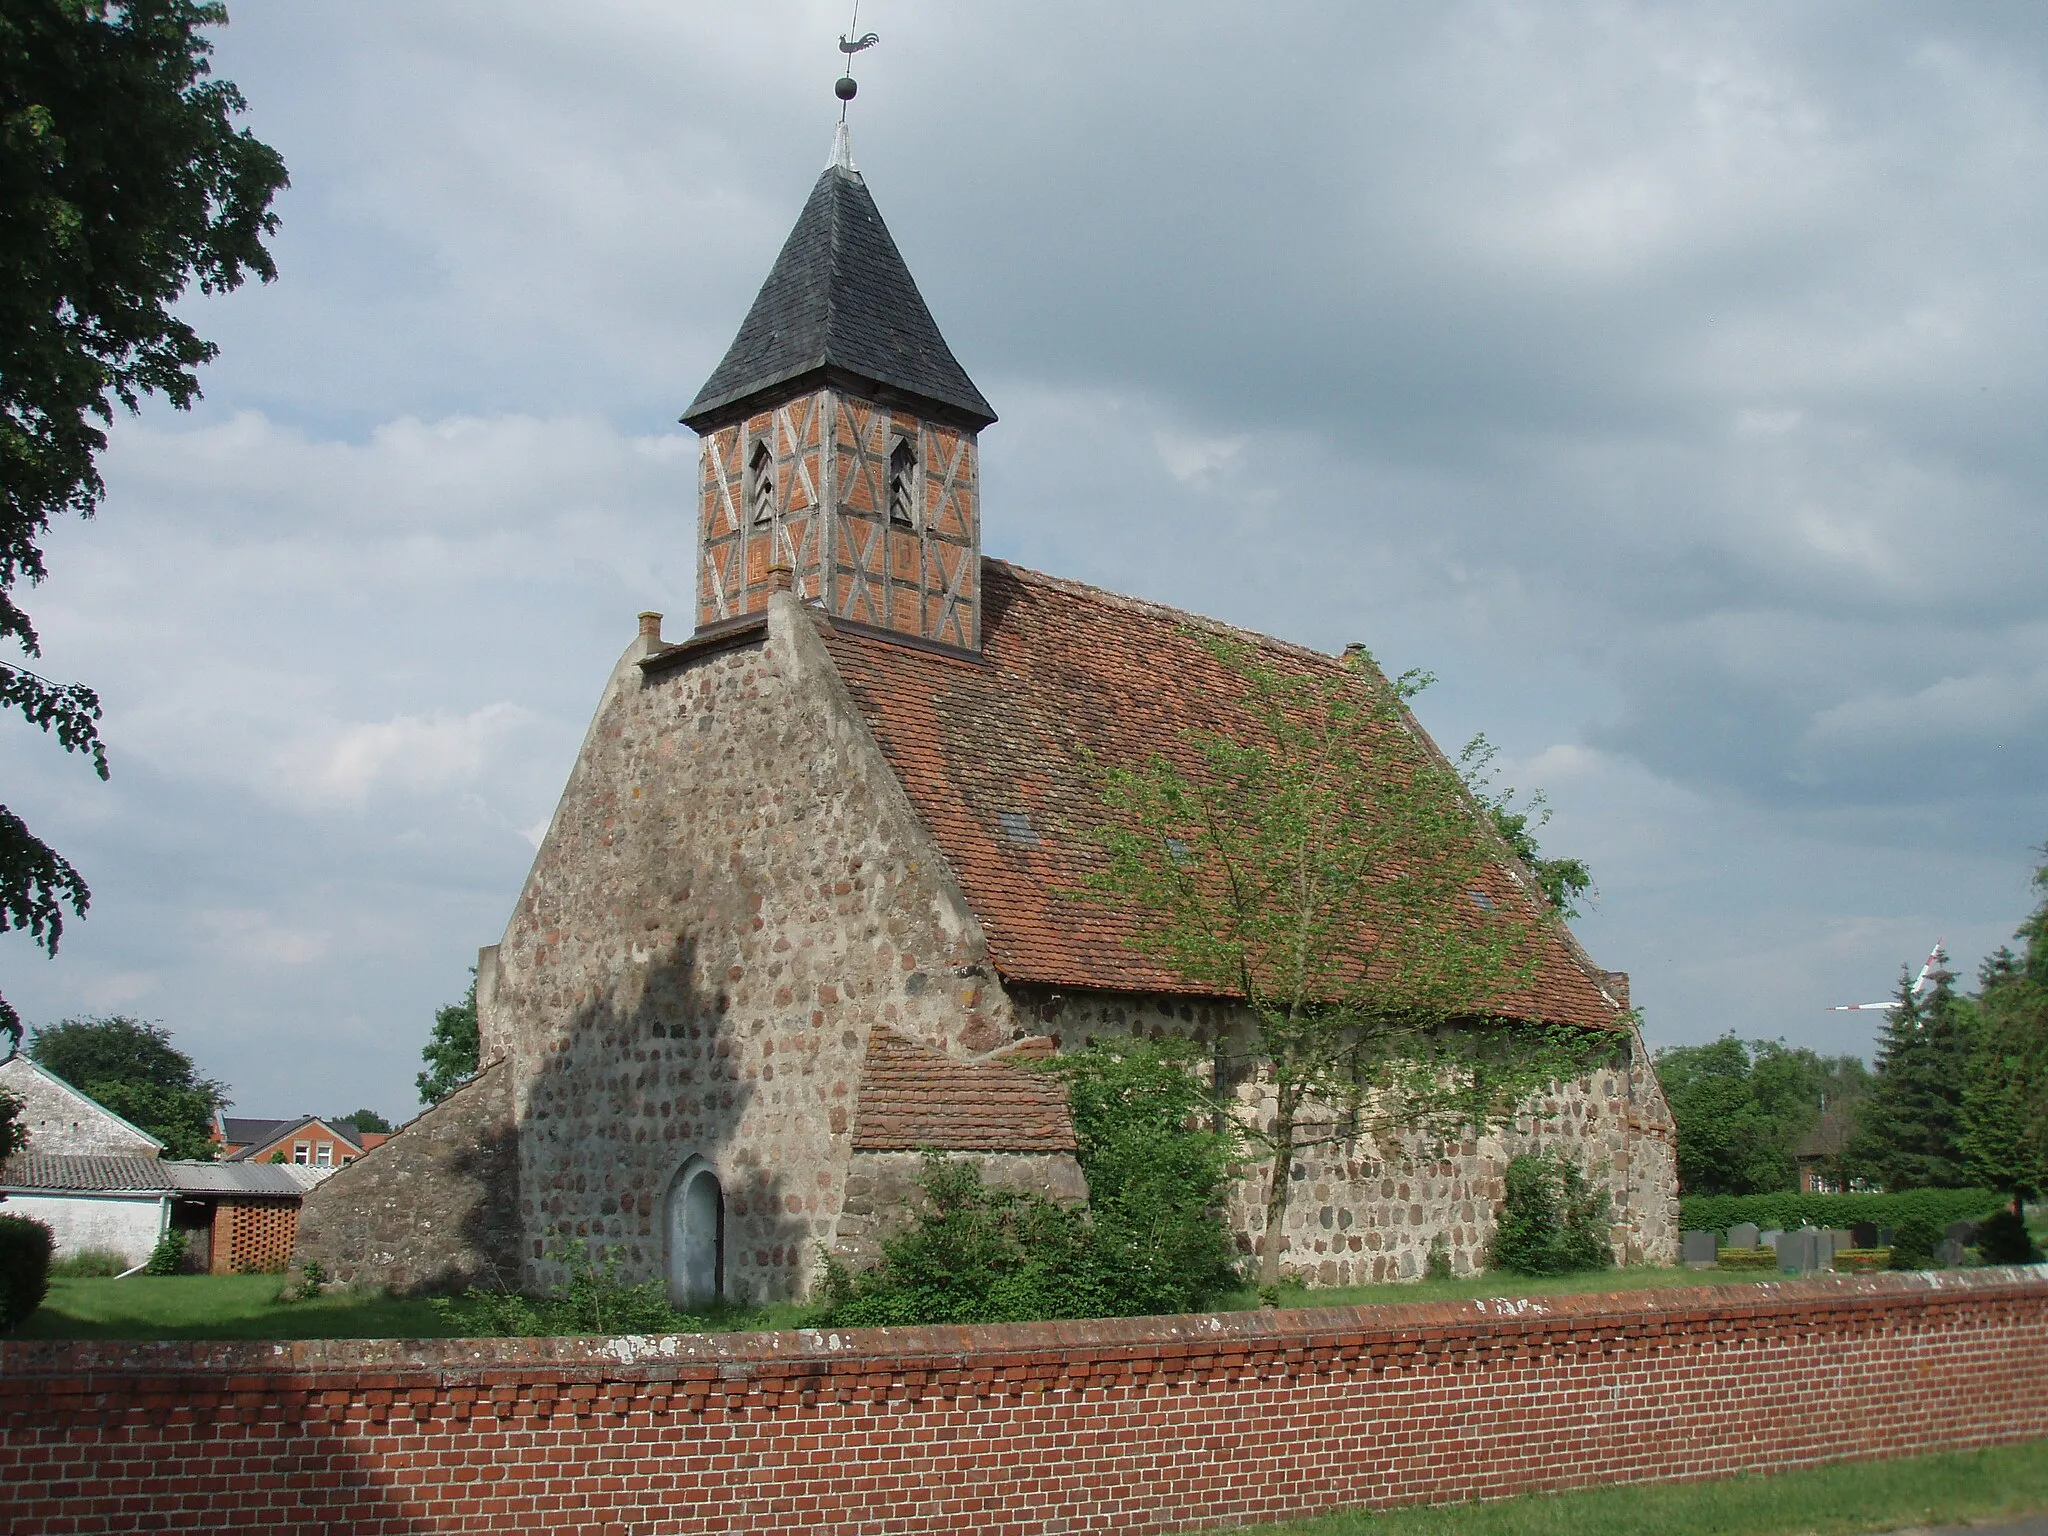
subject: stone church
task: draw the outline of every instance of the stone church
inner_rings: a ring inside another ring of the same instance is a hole
[[[1184,755],[1187,728],[1230,729],[1234,683],[1200,637],[1234,635],[1271,667],[1386,682],[1362,664],[983,556],[978,438],[997,418],[942,337],[840,138],[730,349],[682,418],[700,437],[692,634],[669,641],[652,613],[615,667],[502,940],[479,956],[480,1072],[470,1083],[307,1197],[299,1250],[339,1277],[414,1289],[466,1280],[545,1285],[567,1241],[623,1250],[631,1279],[665,1276],[676,1299],[800,1297],[815,1278],[821,1246],[861,1260],[910,1201],[921,1148],[978,1159],[989,1181],[1079,1200],[1086,1191],[1062,1094],[1014,1059],[1121,1035],[1176,1032],[1225,1047],[1247,1030],[1241,1006],[1197,991],[1129,946],[1133,915],[1070,896],[1092,866],[1100,801],[1079,765]],[[1612,1191],[1617,1258],[1675,1260],[1672,1122],[1628,1009],[1626,976],[1596,969],[1503,845],[1486,900],[1528,923],[1542,954],[1534,985],[1499,1011],[1615,1032],[1610,1063],[1534,1104],[1516,1129],[1418,1159],[1368,1141],[1311,1148],[1296,1161],[1283,1265],[1326,1285],[1416,1276],[1439,1241],[1462,1272],[1480,1260],[1510,1154],[1560,1145]],[[1262,1167],[1245,1179],[1231,1213],[1245,1252],[1265,1245]]]

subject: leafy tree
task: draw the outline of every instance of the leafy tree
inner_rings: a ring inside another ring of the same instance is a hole
[[[1987,960],[1980,975],[1975,1039],[1963,1091],[1960,1146],[1972,1176],[2012,1196],[2014,1213],[2023,1213],[2023,1201],[2048,1194],[2048,865],[2034,876],[2044,898],[2015,935],[2023,942],[2019,956],[2004,948]]]
[[[71,1019],[35,1030],[28,1052],[37,1063],[164,1142],[169,1157],[210,1161],[216,1152],[211,1129],[216,1112],[229,1102],[225,1085],[199,1076],[191,1058],[175,1046],[164,1027],[121,1016]]]
[[[1495,789],[1493,763],[1499,751],[1479,732],[1462,749],[1459,762],[1462,777],[1514,854],[1528,867],[1553,908],[1569,922],[1583,915],[1576,903],[1595,889],[1590,869],[1583,861],[1570,857],[1544,858],[1534,832],[1550,822],[1553,814],[1543,790],[1533,791],[1525,803],[1517,808],[1515,788]]]
[[[422,1103],[436,1105],[475,1075],[479,1066],[480,1036],[476,1005],[476,973],[472,967],[470,985],[461,1001],[438,1008],[428,1044],[421,1051],[428,1068],[416,1076],[416,1087]]]
[[[1869,1073],[1854,1056],[1823,1057],[1804,1047],[1790,1047],[1782,1041],[1740,1041],[1732,1033],[1706,1045],[1668,1048],[1657,1053],[1656,1067],[1677,1124],[1679,1184],[1687,1194],[1742,1195],[1792,1189],[1796,1183],[1795,1148],[1829,1107],[1845,1111],[1869,1090]]]
[[[1489,1017],[1489,1000],[1524,985],[1535,969],[1534,903],[1515,913],[1476,900],[1501,852],[1454,769],[1423,744],[1406,706],[1414,675],[1390,686],[1363,654],[1345,672],[1280,671],[1241,642],[1202,637],[1235,686],[1242,736],[1195,728],[1183,733],[1187,766],[1161,758],[1101,770],[1106,819],[1096,835],[1105,857],[1083,894],[1143,914],[1133,945],[1216,996],[1241,999],[1252,1020],[1246,1062],[1272,1096],[1245,1133],[1271,1150],[1260,1283],[1277,1284],[1296,1152],[1311,1144],[1361,1137],[1448,1136],[1507,1121],[1531,1092],[1580,1071],[1612,1041]]]
[[[393,1130],[391,1123],[377,1112],[369,1109],[359,1109],[339,1118],[333,1124],[351,1124],[360,1132],[389,1133]]]
[[[1677,1126],[1677,1163],[1680,1188],[1688,1194],[1750,1194],[1791,1187],[1791,1159],[1768,1117],[1761,1110],[1750,1078],[1752,1063],[1747,1047],[1732,1034],[1705,1046],[1672,1048],[1658,1053],[1656,1066]]]
[[[42,537],[57,514],[92,515],[105,489],[95,465],[116,402],[134,412],[145,395],[160,394],[182,410],[199,396],[195,369],[216,354],[173,309],[195,283],[203,294],[232,290],[252,272],[267,282],[276,274],[263,240],[277,225],[269,204],[288,178],[278,154],[232,123],[246,105],[232,83],[210,79],[205,28],[226,23],[225,8],[205,0],[9,0],[0,10],[0,637],[39,657],[37,631],[14,597],[16,584],[44,579]],[[59,946],[66,910],[83,917],[91,896],[82,875],[6,807],[0,807],[0,931],[23,930],[49,955]],[[106,773],[97,694],[81,684],[54,682],[21,665],[0,664],[0,702]],[[0,999],[0,1030],[21,1037],[20,1017]]]
[[[1938,950],[1934,989],[1924,998],[1915,998],[1912,972],[1902,971],[1896,1002],[1887,1015],[1871,1092],[1859,1107],[1851,1149],[1852,1160],[1874,1172],[1888,1190],[1962,1187],[1970,1181],[1960,1140],[1963,1091],[1971,1054],[1970,1004],[1956,995],[1945,957]]]

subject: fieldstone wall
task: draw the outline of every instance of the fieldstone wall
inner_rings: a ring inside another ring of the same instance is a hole
[[[1338,1285],[1421,1278],[1433,1247],[1440,1239],[1456,1274],[1483,1268],[1509,1159],[1523,1152],[1557,1150],[1610,1193],[1615,1216],[1611,1237],[1617,1262],[1677,1262],[1677,1202],[1673,1122],[1640,1037],[1632,1035],[1615,1061],[1529,1106],[1529,1114],[1508,1131],[1444,1147],[1426,1146],[1417,1138],[1388,1146],[1368,1136],[1342,1140],[1331,1125],[1309,1132],[1322,1142],[1297,1149],[1283,1243],[1283,1269],[1315,1284]],[[1066,1050],[1097,1040],[1175,1034],[1239,1057],[1251,1024],[1242,1009],[1012,986],[1011,993],[1032,1031],[1050,1034]],[[1253,1166],[1233,1191],[1229,1216],[1243,1252],[1264,1253],[1266,1196],[1273,1170],[1269,1159]],[[1236,1100],[1264,1123],[1275,1108],[1268,1084],[1239,1082]]]
[[[308,1190],[300,1209],[294,1261],[318,1260],[329,1276],[344,1283],[382,1285],[403,1293],[453,1288],[468,1284],[515,1285],[518,1279],[517,1158],[509,1065],[500,1060],[382,1143]]]
[[[664,1203],[673,1176],[692,1155],[706,1159],[724,1189],[727,1292],[765,1300],[804,1295],[814,1276],[818,1246],[835,1242],[848,1171],[853,1103],[870,1031],[885,1026],[964,1056],[1008,1042],[984,1012],[990,992],[982,933],[832,668],[808,608],[778,593],[764,629],[721,648],[696,646],[643,673],[637,662],[661,649],[646,636],[620,662],[500,945],[483,1023],[487,1048],[509,1054],[519,1132],[523,1280],[544,1285],[560,1277],[549,1250],[570,1237],[624,1250],[623,1275],[636,1280],[664,1273]]]

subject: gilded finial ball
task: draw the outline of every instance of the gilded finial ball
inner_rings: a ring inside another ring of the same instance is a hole
[[[842,101],[849,101],[856,96],[858,87],[854,78],[849,75],[840,77],[835,83],[834,89],[836,97]]]

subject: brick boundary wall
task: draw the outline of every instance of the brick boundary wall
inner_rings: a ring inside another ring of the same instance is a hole
[[[1699,1477],[2048,1436],[2048,1266],[1596,1295],[1016,1326],[614,1339],[155,1344],[25,1342],[0,1345],[0,1504],[8,1531],[44,1533],[251,1530],[383,1536],[532,1530],[625,1533],[823,1532],[835,1536],[964,1531],[1010,1536],[1207,1529],[1352,1505],[1466,1499],[1585,1484]]]

